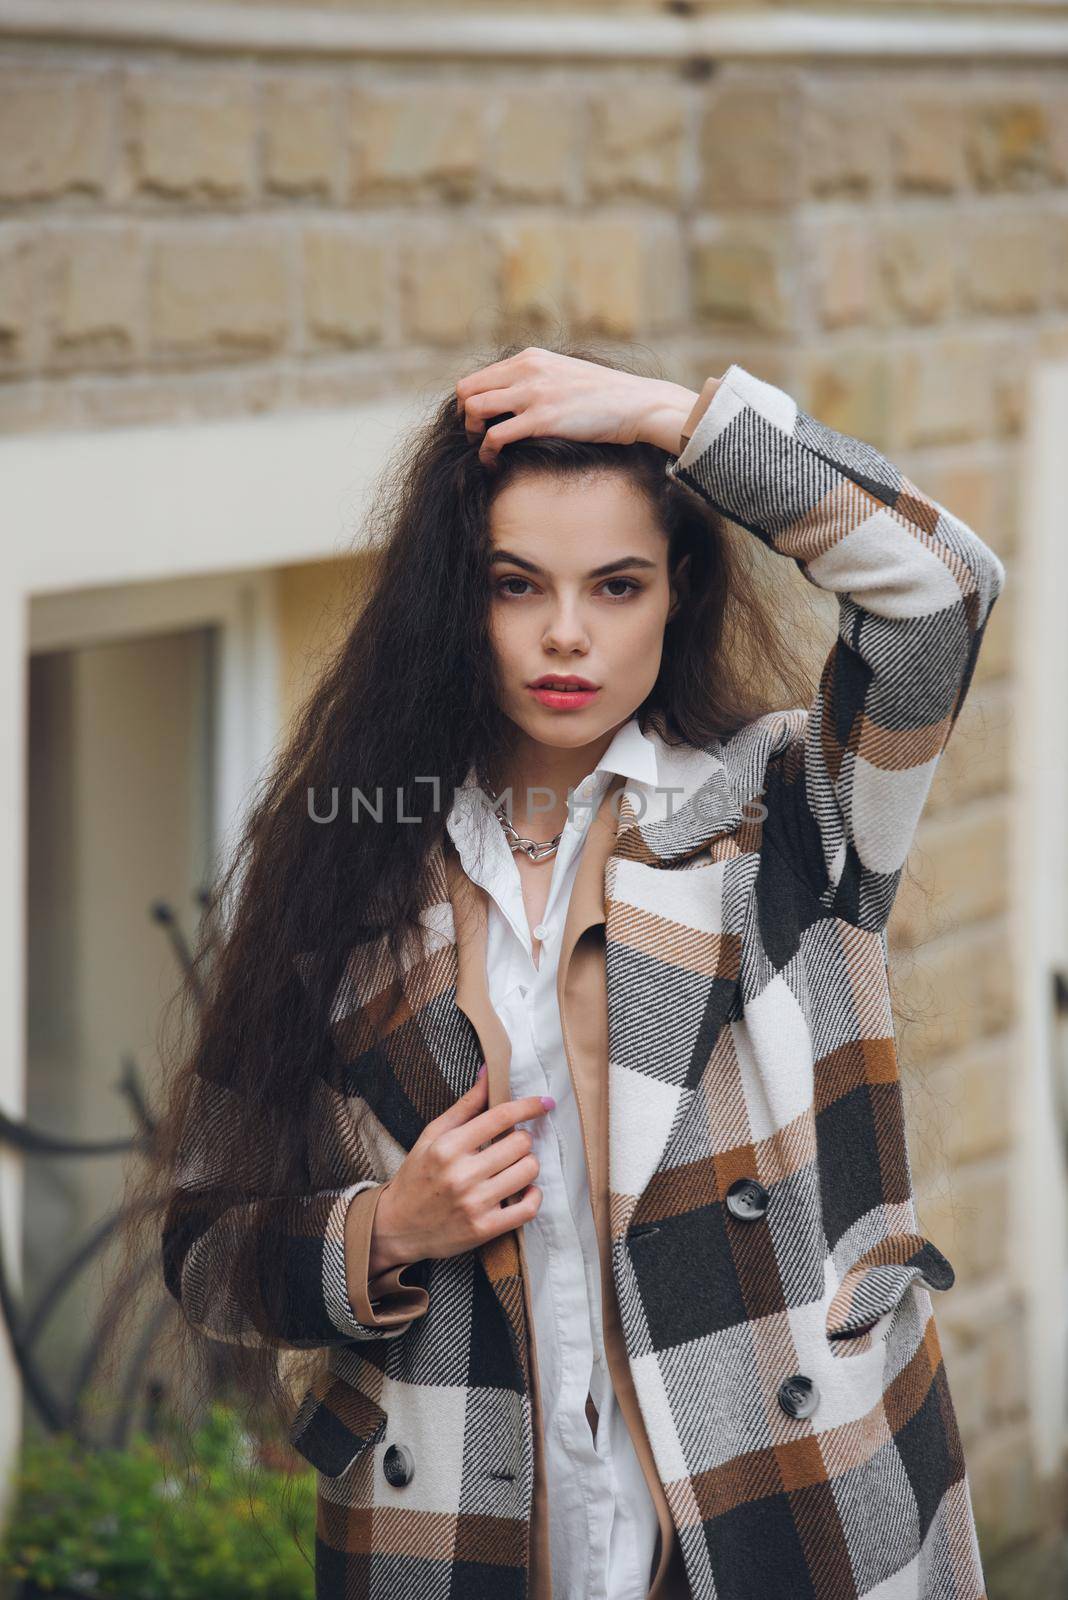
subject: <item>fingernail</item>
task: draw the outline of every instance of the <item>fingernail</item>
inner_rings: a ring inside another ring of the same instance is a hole
[[[483,1062],[477,1073],[477,1079],[481,1079],[487,1071],[487,1064]]]
[[[555,1098],[551,1096],[540,1096],[542,1103],[546,1110],[552,1110],[556,1104]]]

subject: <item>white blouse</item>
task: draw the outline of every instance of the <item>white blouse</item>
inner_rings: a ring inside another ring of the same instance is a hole
[[[543,869],[552,874],[544,915],[532,932],[541,943],[540,964],[535,966],[519,871],[489,799],[470,772],[446,821],[466,874],[488,892],[487,977],[491,1001],[511,1041],[510,1096],[550,1093],[556,1100],[555,1109],[527,1124],[540,1165],[535,1181],[544,1195],[537,1214],[523,1226],[543,1411],[553,1594],[563,1600],[645,1600],[650,1585],[658,1525],[656,1508],[611,1383],[603,1345],[600,1263],[580,1118],[564,1047],[556,988],[560,943],[585,835],[614,772],[656,786],[656,751],[633,717],[619,728],[598,766],[578,785],[557,853]],[[596,1441],[585,1409],[588,1392],[598,1413]]]

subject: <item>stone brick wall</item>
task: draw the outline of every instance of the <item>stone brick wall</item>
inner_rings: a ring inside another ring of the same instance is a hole
[[[1024,380],[1036,358],[1068,354],[1068,86],[1061,63],[696,62],[336,61],[8,39],[0,58],[0,428],[10,433],[344,403],[415,386],[428,396],[452,384],[498,336],[535,342],[561,325],[590,338],[637,342],[693,388],[733,359],[787,388],[817,417],[883,447],[919,484],[967,519],[1014,569]],[[891,928],[922,1223],[957,1265],[957,1286],[936,1302],[990,1560],[1027,1542],[1052,1514],[1031,1470],[1020,1342],[1023,1311],[1011,1288],[1008,1196],[1015,1027],[1004,844],[1011,815],[1008,764],[1016,601],[1011,581],[994,614],[972,694],[926,812]]]

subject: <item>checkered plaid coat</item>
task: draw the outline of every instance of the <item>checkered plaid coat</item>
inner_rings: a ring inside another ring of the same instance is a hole
[[[604,877],[612,1275],[638,1400],[678,1533],[691,1594],[704,1600],[977,1600],[985,1594],[966,1472],[929,1292],[951,1287],[953,1267],[917,1226],[887,983],[886,921],[931,778],[961,706],[1004,568],[979,537],[869,445],[815,421],[784,392],[733,364],[670,474],[838,596],[839,628],[811,707],[763,717],[709,750],[658,743],[659,793],[626,789]],[[344,1216],[354,1194],[391,1177],[425,1124],[471,1085],[485,1051],[456,994],[456,933],[440,847],[426,872],[423,915],[432,955],[392,974],[375,944],[353,950],[331,1017],[343,1071],[308,1106],[308,1195],[239,1205],[163,1241],[167,1281],[190,1319],[216,1337],[326,1350],[326,1369],[300,1402],[290,1437],[318,1471],[317,1600],[522,1600],[529,1590],[533,1442],[529,1355],[520,1235],[514,1230],[481,1249],[405,1269],[426,1292],[425,1312],[399,1327],[360,1323],[345,1291]],[[210,1156],[235,1108],[206,1086],[202,1130],[182,1181],[210,1193]],[[235,1302],[228,1265],[238,1250],[257,1251],[263,1293],[254,1304]],[[769,1194],[764,1216],[739,1222],[724,1201],[739,1177],[756,1178]],[[386,1480],[383,1455],[398,1440],[413,1452],[417,1469],[407,1485]],[[390,1018],[384,1046],[370,1049],[366,1007]]]

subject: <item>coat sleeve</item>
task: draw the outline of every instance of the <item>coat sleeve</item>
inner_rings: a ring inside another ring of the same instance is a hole
[[[1004,582],[1002,562],[964,522],[922,492],[873,446],[816,421],[785,392],[732,363],[695,425],[681,454],[670,459],[665,470],[779,554],[793,558],[809,582],[838,596],[838,631],[804,721],[804,735],[770,779],[765,802],[793,866],[832,912],[864,928],[884,929],[936,765],[961,709],[990,612]]]
[[[371,1176],[290,1195],[243,1194],[226,1168],[226,1152],[237,1147],[226,1131],[243,1112],[231,1089],[198,1077],[182,1134],[179,1162],[162,1231],[163,1280],[189,1323],[210,1337],[224,1342],[295,1349],[333,1346],[397,1337],[429,1306],[428,1292],[418,1284],[401,1282],[406,1265],[367,1282],[367,1261],[374,1211],[383,1184]],[[338,1169],[352,1168],[353,1134],[343,1096],[320,1080],[308,1116],[309,1141]],[[348,1232],[358,1260],[348,1265],[358,1287],[367,1287],[352,1305],[346,1270],[346,1217],[353,1204],[361,1208]]]

